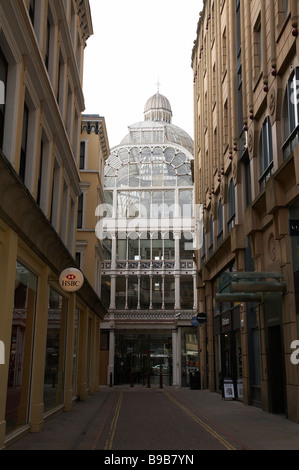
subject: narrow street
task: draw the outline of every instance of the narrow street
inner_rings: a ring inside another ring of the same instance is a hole
[[[104,387],[95,395],[86,401],[75,404],[72,413],[61,413],[47,421],[42,432],[38,434],[29,434],[7,447],[7,450],[99,450],[103,458],[117,459],[119,455],[138,455],[138,451],[148,451],[144,455],[149,456],[152,452],[159,451],[185,459],[183,463],[188,463],[187,458],[198,458],[198,451],[208,450],[212,451],[241,450],[299,450],[299,425],[288,420],[284,416],[267,413],[255,407],[249,407],[238,401],[222,400],[220,395],[204,390],[179,389],[168,387],[162,389],[124,386],[115,388]],[[116,463],[110,460],[105,463]]]

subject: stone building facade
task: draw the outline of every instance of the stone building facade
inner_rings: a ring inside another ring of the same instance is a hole
[[[192,55],[192,66],[194,74],[195,143],[194,160],[195,202],[203,204],[204,245],[196,254],[198,271],[198,287],[200,308],[208,314],[208,323],[200,327],[201,356],[200,361],[203,385],[213,390],[221,390],[225,378],[233,379],[236,396],[247,404],[254,404],[270,412],[283,412],[289,419],[299,422],[299,367],[296,363],[296,343],[299,331],[299,286],[298,282],[299,256],[298,228],[299,214],[299,100],[299,71],[298,2],[294,0],[284,1],[206,0],[199,20]]]

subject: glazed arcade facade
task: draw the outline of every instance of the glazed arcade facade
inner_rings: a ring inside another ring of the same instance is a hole
[[[102,327],[102,337],[107,350],[106,361],[108,383],[112,380],[116,384],[130,381],[131,371],[135,371],[135,381],[145,384],[149,373],[153,382],[157,382],[161,370],[165,384],[188,384],[190,371],[198,369],[197,330],[192,326],[191,321],[197,308],[196,289],[196,274],[192,251],[195,236],[194,223],[193,186],[191,170],[193,141],[183,130],[171,124],[171,108],[167,99],[158,93],[147,101],[145,109],[145,120],[129,127],[129,134],[112,152],[106,163],[105,178],[106,213],[97,229],[98,237],[102,239],[105,259],[102,266],[102,282],[103,292],[110,291],[104,302],[108,312]]]

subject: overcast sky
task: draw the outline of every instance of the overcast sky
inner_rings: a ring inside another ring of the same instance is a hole
[[[161,82],[159,91],[169,99],[173,113],[172,123],[182,128],[193,137],[193,73],[191,67],[191,56],[200,12],[202,8],[202,0],[90,0],[94,34],[88,41],[85,51],[84,76],[85,113],[105,116],[110,148],[118,145],[127,133],[128,126],[144,120],[144,107],[148,99],[157,92],[157,81]]]

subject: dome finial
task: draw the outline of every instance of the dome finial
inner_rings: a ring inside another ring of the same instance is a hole
[[[158,80],[156,84],[157,88],[157,93],[159,93],[160,89],[161,83],[159,79],[159,75],[158,77]]]

